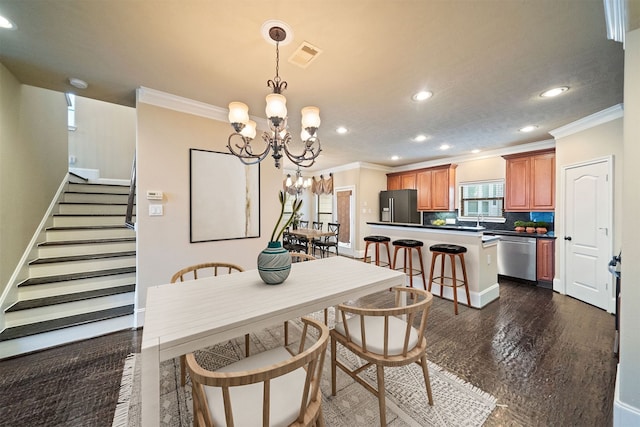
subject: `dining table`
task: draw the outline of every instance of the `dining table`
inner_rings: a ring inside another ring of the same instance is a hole
[[[312,245],[313,239],[319,239],[323,237],[330,236],[334,235],[334,232],[320,230],[308,228],[298,228],[289,231],[289,235],[290,234],[297,237],[305,238],[307,246],[307,252],[305,253],[312,254]]]
[[[282,284],[268,285],[263,282],[255,269],[233,274],[202,278],[176,284],[164,284],[148,288],[141,348],[141,414],[143,426],[156,426],[160,424],[161,409],[160,398],[160,366],[161,362],[237,337],[250,333],[330,307],[396,286],[405,284],[405,273],[344,257],[339,256],[292,264],[290,275]]]

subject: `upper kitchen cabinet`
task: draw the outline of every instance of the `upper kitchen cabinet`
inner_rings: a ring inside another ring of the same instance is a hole
[[[415,189],[416,189],[416,171],[411,171],[409,172],[403,172],[397,173],[387,174],[387,190]]]
[[[505,211],[553,211],[555,207],[555,150],[545,150],[504,156],[506,163],[506,179],[505,186],[506,190]]]
[[[449,211],[454,209],[455,205],[455,171],[456,165],[448,164],[442,166],[420,170],[416,174],[418,197],[418,211]]]

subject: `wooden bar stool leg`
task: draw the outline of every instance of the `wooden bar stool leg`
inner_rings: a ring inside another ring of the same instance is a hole
[[[441,263],[440,288],[440,297],[443,297],[444,280],[445,272],[445,258],[444,254],[440,253],[437,255],[439,255],[441,259]]]
[[[413,266],[413,251],[410,249],[405,249],[405,251],[408,251],[409,257],[409,269],[410,283],[410,287],[413,288],[413,277],[414,273]]]
[[[462,268],[464,283],[465,290],[467,299],[467,303],[468,307],[471,307],[470,300],[470,295],[467,276],[466,267],[465,265],[464,254],[460,254],[460,259]]]
[[[395,271],[397,260],[397,255],[400,248],[396,246],[394,250],[393,264],[392,269],[394,269]]]
[[[366,263],[367,262],[367,258],[368,250],[370,243],[369,241],[366,241],[365,248],[364,259],[362,260]]]
[[[423,263],[422,252],[420,247],[417,248],[418,251],[420,268],[421,268],[421,273],[424,289],[427,290],[427,288],[425,278],[425,272]]]
[[[451,265],[452,275],[453,294],[454,306],[454,312],[456,316],[458,313],[457,289],[457,282],[456,271],[455,256],[452,254],[449,255]]]
[[[390,247],[388,242],[384,242],[384,243],[386,247],[388,259],[388,265],[390,269],[392,265],[391,262],[391,254]]]
[[[379,265],[380,260],[379,251],[380,244],[378,243],[376,243],[375,246],[376,261],[375,263],[378,267],[380,264]]]
[[[434,272],[435,264],[437,258],[437,254],[436,253],[432,253],[431,265],[430,270],[430,276],[429,280],[428,291],[431,292],[433,280],[433,276]]]

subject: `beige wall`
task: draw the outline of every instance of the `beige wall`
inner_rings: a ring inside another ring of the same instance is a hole
[[[0,286],[0,291],[4,290],[19,261],[28,245],[67,172],[67,131],[65,98],[63,94],[30,86],[21,85],[7,69],[0,64],[0,201]]]
[[[562,178],[563,168],[592,160],[605,158],[609,156],[613,156],[613,205],[613,254],[617,254],[621,248],[622,227],[620,227],[622,219],[622,188],[623,172],[623,119],[619,118],[597,126],[556,140],[556,192],[555,229],[557,235],[562,236],[564,232],[564,217],[563,202],[560,198],[563,193],[562,184]],[[556,278],[562,278],[564,273],[560,260],[561,241],[556,240]]]
[[[237,264],[246,269],[255,269],[257,256],[261,250],[265,248],[279,214],[278,192],[282,184],[282,172],[275,168],[273,160],[270,156],[262,162],[260,178],[261,202],[261,238],[195,243],[189,243],[189,148],[196,148],[227,153],[226,142],[232,128],[226,123],[138,102],[137,111],[137,257],[137,288],[138,310],[146,306],[146,291],[148,287],[167,283],[176,271],[186,266],[207,261],[225,261]],[[148,190],[164,191],[164,216],[150,217],[148,213],[149,202],[144,196]],[[212,220],[223,218],[220,212],[211,212]],[[225,189],[224,183],[214,183],[218,188]],[[239,159],[230,158],[233,162]]]
[[[625,405],[635,408],[635,426],[640,420],[640,335],[637,330],[640,323],[640,246],[640,229],[632,225],[637,222],[637,216],[640,209],[640,190],[637,185],[640,181],[640,122],[640,53],[640,29],[626,34],[625,57],[625,84],[624,91],[625,107],[624,136],[624,166],[622,200],[623,213],[621,229],[625,229],[622,235],[623,258],[622,267],[622,284],[620,354],[620,361],[618,373],[619,389],[619,400]]]
[[[76,97],[76,130],[69,132],[69,156],[76,156],[76,163],[69,166],[76,168],[95,169],[100,170],[100,178],[119,179],[130,179],[132,163],[135,149],[136,127],[136,114],[135,109],[123,106],[81,97]]]

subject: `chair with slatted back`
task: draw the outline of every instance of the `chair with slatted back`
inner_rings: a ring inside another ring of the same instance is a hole
[[[295,353],[286,347],[280,347],[254,355],[214,371],[208,370],[199,365],[193,353],[189,353],[186,357],[187,365],[192,383],[194,426],[318,426],[324,426],[321,407],[322,397],[320,386],[322,371],[329,335],[329,329],[320,322],[309,318],[302,318],[303,328],[300,343]],[[314,336],[318,336],[313,343]]]
[[[408,365],[414,362],[421,366],[426,388],[429,405],[433,405],[433,400],[427,365],[425,331],[428,312],[433,300],[433,295],[425,290],[400,286],[394,288],[396,306],[391,308],[361,308],[342,304],[337,307],[341,314],[341,319],[331,331],[331,355],[332,395],[336,396],[336,368],[338,367],[379,398],[380,426],[386,426],[384,374],[384,368]],[[337,342],[365,361],[365,364],[353,370],[336,359]],[[371,366],[377,366],[377,389],[357,375]],[[401,293],[406,293],[405,297],[411,296],[412,304],[402,305]],[[418,328],[414,327],[418,323]]]
[[[231,263],[215,262],[205,263],[197,264],[183,268],[174,274],[171,279],[170,283],[184,282],[186,280],[196,280],[205,277],[217,276],[221,274],[230,274],[234,272],[240,272],[244,271],[241,267]],[[185,357],[184,355],[180,357],[181,373],[181,385],[184,387],[186,380]],[[249,333],[245,337],[245,355],[249,357]]]
[[[332,233],[331,235],[325,237],[320,240],[313,242],[313,249],[312,251],[315,256],[316,249],[320,249],[321,257],[328,256],[331,248],[335,248],[336,255],[339,255],[338,246],[340,223],[328,223],[328,231]]]

